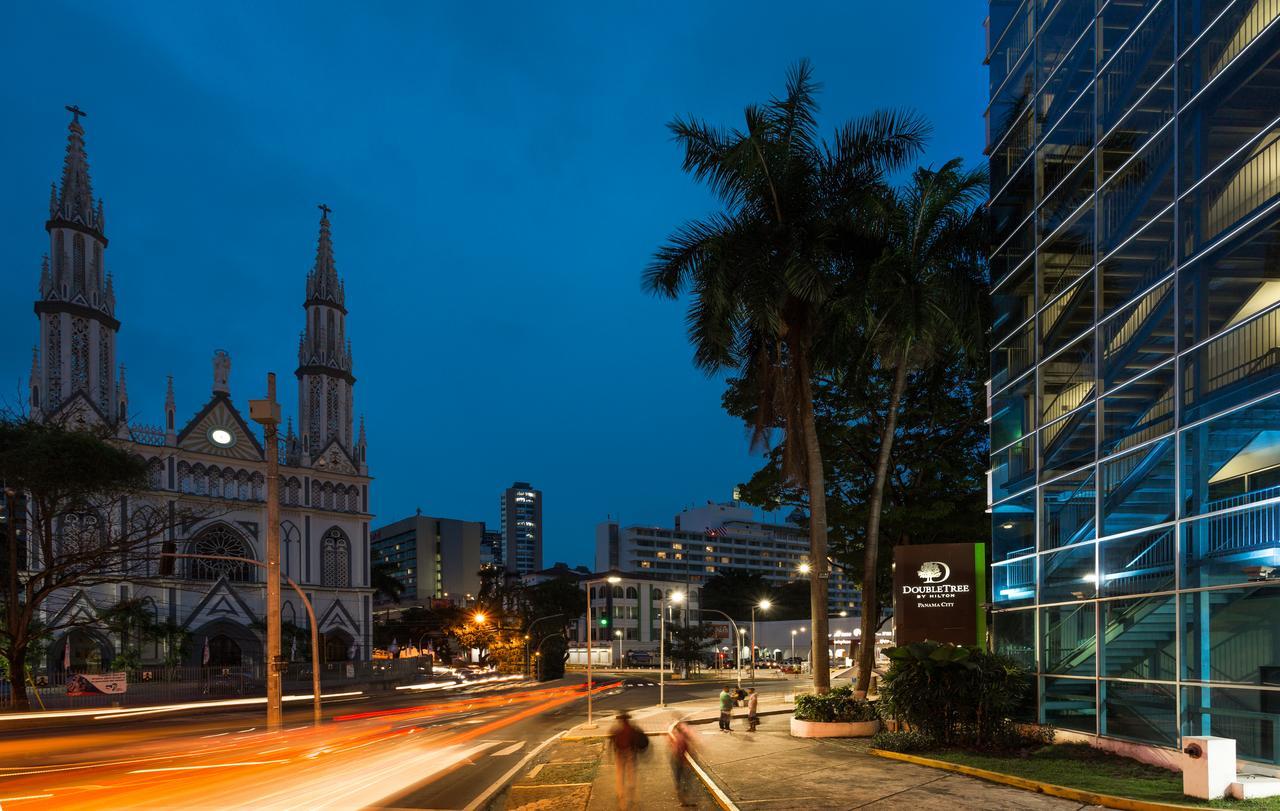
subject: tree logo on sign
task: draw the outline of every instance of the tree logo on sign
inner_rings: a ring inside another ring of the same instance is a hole
[[[946,563],[935,561],[928,561],[923,563],[917,573],[918,576],[927,583],[931,584],[944,582],[949,579],[951,573],[950,568]]]

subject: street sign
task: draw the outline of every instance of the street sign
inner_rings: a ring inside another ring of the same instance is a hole
[[[986,627],[983,603],[986,587],[985,543],[957,543],[953,544],[910,545],[895,547],[894,568],[894,616],[896,645],[925,640],[963,645],[985,645]]]

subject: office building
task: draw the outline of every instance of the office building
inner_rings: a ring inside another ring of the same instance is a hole
[[[807,577],[800,567],[809,561],[809,541],[807,529],[790,524],[765,523],[758,520],[754,510],[739,502],[721,504],[708,501],[704,506],[684,510],[675,517],[673,528],[638,526],[623,527],[613,520],[596,525],[596,567],[601,570],[616,569],[639,572],[650,572],[694,585],[701,584],[719,572],[731,569],[758,573],[772,584],[779,585]],[[832,612],[860,613],[860,593],[837,567],[833,567],[829,583],[828,604]]]
[[[489,566],[503,569],[505,565],[503,534],[501,530],[493,530],[486,528],[482,535],[480,558],[481,566]]]
[[[402,600],[447,599],[463,605],[475,597],[480,587],[481,551],[484,523],[421,515],[420,513],[373,530],[371,540],[374,561],[389,563],[393,568],[393,575],[405,588]]]
[[[988,148],[990,154],[994,325],[990,390],[993,642],[1037,673],[1038,719],[1064,729],[1166,747],[1179,747],[1183,736],[1208,734],[1235,738],[1241,758],[1280,763],[1280,484],[1280,18],[1280,2],[1204,0],[1012,2],[990,2]]]
[[[518,574],[526,574],[542,568],[543,525],[542,520],[542,492],[533,488],[528,482],[516,482],[503,492],[500,501],[504,561],[508,571]]]

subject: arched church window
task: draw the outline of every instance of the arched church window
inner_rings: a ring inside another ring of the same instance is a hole
[[[331,358],[336,356],[335,342],[337,337],[335,326],[335,320],[333,311],[329,310],[327,314],[327,321],[326,338],[328,355]]]
[[[110,395],[110,386],[113,377],[109,343],[106,330],[100,330],[99,336],[98,367],[98,402],[104,413],[110,414],[113,410]],[[127,415],[121,414],[122,419]]]
[[[338,393],[337,389],[338,385],[336,381],[331,380],[327,386],[326,405],[326,416],[327,434],[330,440],[338,435],[338,429],[340,414]]]
[[[184,461],[177,464],[177,472],[179,483],[179,490],[183,493],[193,493],[194,489],[192,471],[189,463]]]
[[[265,501],[265,478],[261,473],[255,472],[250,477],[251,490],[252,494],[252,499],[258,501]]]
[[[241,535],[226,524],[219,523],[202,530],[191,541],[191,554],[254,559],[252,551]],[[229,580],[240,582],[255,582],[255,568],[252,564],[228,560],[210,559],[195,559],[190,561],[189,571],[191,579],[206,580],[216,580],[224,576]]]
[[[285,574],[297,578],[301,571],[301,534],[297,526],[292,521],[286,520],[281,522],[280,534],[282,558],[282,564]]]
[[[153,458],[147,462],[147,473],[149,486],[155,489],[162,489],[164,485],[164,462],[159,458]]]
[[[320,447],[322,422],[321,418],[323,391],[320,377],[312,377],[310,382],[308,403],[309,417],[308,433],[310,438],[310,451],[313,456],[320,454],[323,449]]]
[[[55,313],[49,317],[45,360],[48,377],[48,387],[47,392],[50,408],[55,408],[62,403],[62,374],[61,315]]]
[[[83,293],[85,289],[85,244],[83,235],[78,233],[73,238],[73,294]]]
[[[214,466],[209,469],[208,480],[208,495],[215,498],[219,498],[223,495],[222,484],[222,475],[220,469]]]
[[[322,558],[321,563],[322,585],[334,587],[346,587],[350,585],[350,571],[351,559],[349,539],[341,529],[335,526],[326,531],[322,539],[321,546]]]
[[[322,497],[323,501],[322,506],[327,509],[334,509],[334,495],[332,483],[325,483],[322,487]]]
[[[93,550],[101,545],[103,539],[102,522],[96,514],[87,512],[69,514],[62,517],[60,539],[63,553],[69,555],[82,554]]]
[[[72,321],[71,352],[71,374],[73,390],[88,391],[89,353],[89,327],[87,319],[73,316]]]
[[[251,487],[250,474],[246,470],[242,470],[237,473],[237,498],[241,500],[249,500],[251,497]]]
[[[134,510],[130,518],[130,528],[131,552],[136,564],[131,568],[135,574],[143,576],[155,575],[159,570],[159,561],[158,554],[161,550],[163,538],[166,527],[161,512],[149,505],[143,505]]]
[[[195,464],[192,469],[192,476],[194,488],[193,492],[198,495],[207,495],[209,491],[209,478],[205,468],[202,464]]]

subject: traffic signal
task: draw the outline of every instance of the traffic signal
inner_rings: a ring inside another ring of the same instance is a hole
[[[607,614],[602,614],[599,618],[599,623],[601,627],[608,627],[611,623],[611,617]]]

